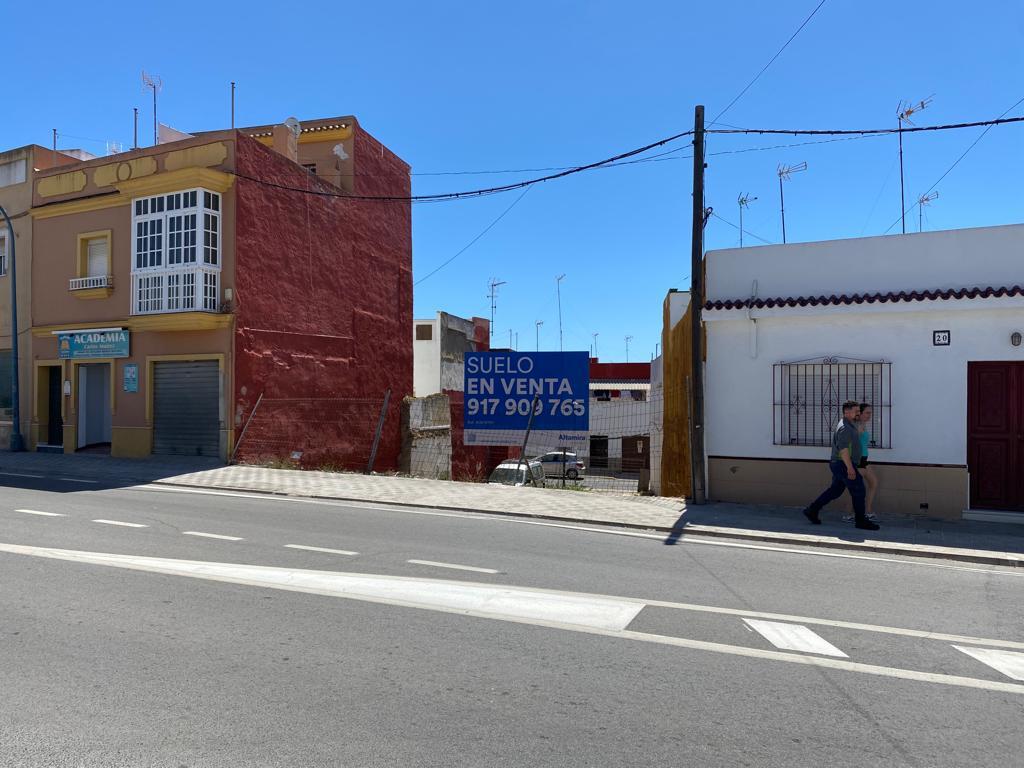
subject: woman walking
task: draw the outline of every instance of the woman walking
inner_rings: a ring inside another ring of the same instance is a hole
[[[857,421],[857,428],[860,433],[860,472],[864,477],[864,486],[867,492],[864,498],[864,510],[867,514],[867,520],[874,520],[874,513],[872,509],[874,498],[879,489],[879,478],[868,465],[867,456],[867,450],[871,443],[871,402],[860,402],[860,417]]]

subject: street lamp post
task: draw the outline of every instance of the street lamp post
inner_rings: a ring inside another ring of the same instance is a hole
[[[19,355],[18,342],[18,331],[15,236],[13,225],[5,209],[0,205],[0,213],[5,221],[8,233],[9,253],[10,262],[9,271],[11,291],[11,333],[12,379],[11,387],[12,399],[12,428],[9,447],[11,452],[25,451],[24,441],[20,429]]]
[[[558,300],[559,331],[559,347],[560,351],[563,351],[563,342],[562,319],[560,296],[560,283],[565,277],[564,273],[556,277],[556,288]]]

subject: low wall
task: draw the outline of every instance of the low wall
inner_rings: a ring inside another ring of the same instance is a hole
[[[710,456],[709,461],[709,498],[719,501],[755,504],[771,504],[804,507],[816,498],[832,481],[826,461],[782,460]],[[966,467],[871,463],[879,481],[879,490],[874,502],[874,510],[881,515],[888,513],[954,520],[962,518],[962,512],[968,508],[969,479]],[[846,500],[840,499],[831,505],[834,510],[846,511]]]

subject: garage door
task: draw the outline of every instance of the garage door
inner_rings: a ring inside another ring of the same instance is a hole
[[[219,362],[215,361],[156,362],[154,366],[154,423],[153,452],[157,454],[220,456],[219,378]]]

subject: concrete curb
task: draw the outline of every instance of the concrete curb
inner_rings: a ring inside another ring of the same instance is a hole
[[[682,528],[641,524],[606,520],[593,520],[537,513],[515,512],[464,507],[328,495],[308,495],[254,489],[240,486],[211,486],[156,480],[149,484],[213,491],[248,493],[286,498],[305,498],[448,511],[560,522],[676,534],[681,538],[691,536],[728,539],[883,554],[951,560],[959,562],[1024,568],[1024,556],[1014,553],[890,542],[870,541],[860,542],[848,541],[835,537],[773,532],[717,526],[689,525]]]

